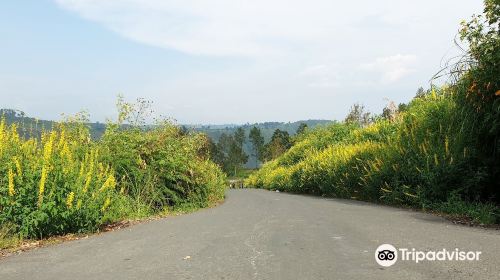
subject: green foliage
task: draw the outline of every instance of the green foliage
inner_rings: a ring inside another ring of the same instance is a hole
[[[224,198],[225,176],[217,166],[208,160],[206,151],[208,143],[206,136],[199,134],[184,135],[178,127],[166,121],[147,130],[142,124],[147,107],[146,102],[135,106],[120,101],[119,123],[110,123],[102,139],[92,142],[85,114],[71,118],[42,133],[40,138],[23,138],[19,136],[17,124],[7,125],[3,118],[0,123],[0,225],[13,225],[10,230],[21,237],[38,238],[68,233],[95,232],[104,224],[128,218],[142,217],[187,203],[199,207],[208,206]]]
[[[334,124],[328,127],[310,131],[288,151],[276,159],[265,164],[262,168],[247,179],[246,184],[262,188],[372,201],[379,201],[391,204],[404,204],[419,207],[425,207],[446,201],[451,194],[476,202],[482,190],[483,171],[470,164],[471,158],[470,135],[456,134],[463,122],[456,118],[457,109],[453,95],[449,88],[439,90],[435,89],[427,95],[415,99],[409,104],[406,112],[400,113],[394,121],[380,119],[364,128],[354,124]],[[488,217],[476,215],[472,218],[484,221]],[[473,206],[475,202],[464,202]],[[489,219],[496,219],[490,215]]]
[[[245,133],[243,129],[239,127],[234,133],[234,135],[229,135],[223,134],[221,135],[217,144],[214,144],[212,141],[209,145],[210,153],[210,158],[222,168],[226,174],[231,174],[235,175],[238,171],[242,169],[243,165],[248,161],[248,155],[244,152],[243,145],[245,138]]]
[[[461,39],[468,44],[469,50],[466,56],[451,70],[457,82],[454,86],[455,99],[463,121],[465,132],[476,136],[473,140],[474,151],[472,164],[483,171],[484,177],[481,181],[483,186],[482,199],[492,199],[500,203],[500,82],[500,2],[493,0],[485,0],[484,15],[474,16],[470,22],[462,22],[462,28],[460,32]]]
[[[371,113],[367,112],[364,106],[358,103],[356,103],[351,107],[350,111],[346,117],[345,120],[346,123],[352,123],[362,125],[368,125],[371,121]]]
[[[444,213],[450,214],[459,217],[457,218],[465,217],[469,217],[473,220],[480,223],[485,224],[492,224],[498,221],[500,213],[498,207],[491,203],[469,202],[465,201],[455,194],[451,194],[448,199],[444,202],[433,204],[435,205],[430,205],[430,207]]]
[[[254,126],[250,131],[249,135],[249,139],[252,145],[253,155],[255,159],[255,168],[259,167],[258,166],[258,161],[263,161],[264,159],[264,147],[265,141],[260,129],[258,127]]]
[[[291,144],[291,139],[288,132],[280,130],[281,129],[276,129],[271,138],[270,142],[264,146],[264,160],[271,160],[277,158],[287,151],[291,147],[292,143]]]
[[[235,131],[240,128],[244,129],[245,135],[249,135],[254,126],[259,129],[265,143],[269,142],[275,130],[277,129],[288,132],[290,136],[294,135],[301,124],[306,124],[309,129],[329,124],[333,121],[326,120],[302,120],[304,121],[282,123],[284,122],[268,122],[251,124],[237,125],[214,125],[192,126],[188,126],[185,128],[207,134],[214,144],[217,143],[223,134],[228,135],[234,135]],[[249,160],[244,164],[243,168],[253,168],[261,162],[265,162],[264,155],[264,151],[262,151],[261,158],[257,158],[250,137],[247,137],[243,144],[243,151],[249,156]],[[215,158],[221,158],[221,156],[212,156],[216,162],[223,162],[220,160],[215,160]],[[215,155],[219,152],[212,150],[211,154]]]
[[[309,126],[305,123],[300,123],[300,124],[296,131],[296,135],[300,135],[304,133],[305,133],[305,132],[308,127]]]
[[[458,64],[451,72],[456,81],[449,86],[427,90],[419,89],[416,97],[407,105],[400,105],[397,111],[394,104],[385,110],[381,118],[375,118],[373,124],[361,105],[354,105],[344,124],[334,124],[329,127],[310,131],[300,138],[291,149],[276,159],[265,164],[262,169],[250,176],[246,183],[258,187],[341,197],[436,209],[445,212],[468,216],[478,222],[487,223],[498,221],[500,194],[500,162],[499,158],[500,106],[499,28],[500,6],[496,0],[486,0],[485,19],[477,15],[470,23],[463,23],[461,37],[469,43],[470,49],[465,64]]]

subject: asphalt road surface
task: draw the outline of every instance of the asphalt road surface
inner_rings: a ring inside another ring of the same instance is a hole
[[[117,231],[94,236],[87,239],[64,243],[27,252],[0,260],[0,279],[220,279],[469,279],[500,279],[500,231],[454,225],[442,218],[417,212],[353,201],[321,198],[272,192],[261,190],[229,190],[226,202],[218,207],[202,210],[195,213],[148,222]],[[423,261],[418,263],[398,260],[392,267],[382,267],[375,262],[375,249],[383,243],[389,243],[398,248],[415,248],[422,251],[446,249],[450,250],[481,251],[480,261]]]

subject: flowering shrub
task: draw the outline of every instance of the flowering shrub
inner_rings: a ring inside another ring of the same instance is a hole
[[[109,125],[106,135],[99,141],[91,141],[89,130],[83,122],[66,122],[57,125],[50,130],[43,132],[40,138],[23,139],[19,134],[17,124],[8,125],[3,118],[0,123],[0,225],[14,225],[14,231],[23,237],[40,238],[58,234],[95,231],[104,224],[130,217],[152,214],[170,207],[176,207],[188,203],[200,207],[208,206],[224,198],[225,177],[216,165],[207,160],[207,156],[202,154],[205,138],[201,135],[182,135],[177,127],[166,123],[148,131],[134,128],[119,129],[114,125]]]

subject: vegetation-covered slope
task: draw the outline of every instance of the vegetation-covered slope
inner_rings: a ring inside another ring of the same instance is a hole
[[[485,17],[475,17],[471,22],[462,24],[461,36],[469,45],[469,52],[451,71],[453,80],[450,85],[432,89],[418,96],[401,110],[386,118],[379,118],[369,125],[363,125],[347,122],[307,132],[285,155],[267,163],[247,180],[247,184],[257,187],[397,204],[436,209],[471,217],[481,222],[488,223],[498,221],[498,206],[500,202],[500,48],[499,31],[500,3],[488,0],[485,3]]]

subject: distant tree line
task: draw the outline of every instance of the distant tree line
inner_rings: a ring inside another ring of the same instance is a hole
[[[292,145],[295,138],[304,133],[307,129],[307,124],[301,123],[297,129],[295,137],[291,137],[287,131],[276,129],[273,134],[269,142],[267,144],[260,128],[254,125],[250,130],[247,137],[245,130],[241,127],[235,130],[233,134],[222,133],[217,142],[210,140],[210,151],[211,159],[216,163],[229,175],[235,175],[242,170],[244,166],[248,161],[250,157],[244,150],[244,144],[248,138],[251,148],[251,155],[255,162],[251,163],[254,168],[258,168],[261,162],[269,161],[278,157],[287,151]]]

